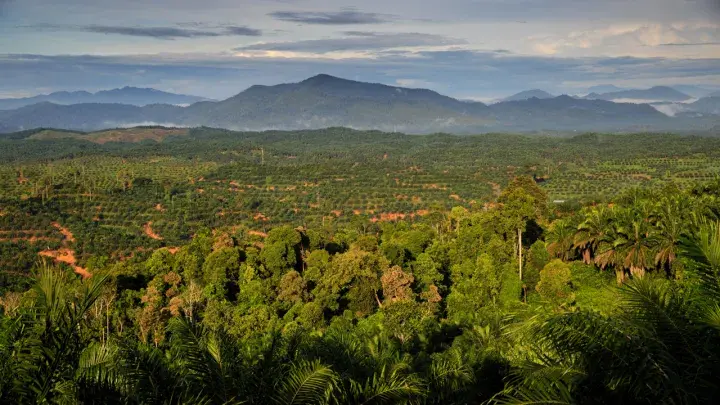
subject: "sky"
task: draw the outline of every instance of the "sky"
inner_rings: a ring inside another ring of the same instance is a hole
[[[0,97],[21,97],[61,90],[100,90],[126,86],[146,87],[219,99],[227,98],[252,85],[296,82],[320,73],[352,79],[400,86],[428,88],[457,98],[488,101],[524,90],[538,88],[557,94],[584,94],[590,86],[611,84],[626,88],[642,88],[658,85],[690,85],[720,91],[720,0],[366,0],[362,2],[342,0],[0,0]]]

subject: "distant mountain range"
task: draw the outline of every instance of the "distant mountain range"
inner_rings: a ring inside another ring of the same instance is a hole
[[[534,98],[542,99],[546,99],[556,97],[551,94],[545,91],[537,89],[528,90],[517,93],[511,96],[505,98],[500,101],[520,101],[529,99]]]
[[[715,115],[720,115],[720,94],[720,93],[716,96],[702,98],[693,103],[689,104],[689,110],[693,112]]]
[[[667,86],[656,86],[648,89],[633,89],[616,91],[604,93],[591,93],[584,97],[586,99],[605,100],[609,101],[620,100],[637,100],[650,102],[651,101],[665,101],[680,102],[692,99],[692,97],[686,94]]]
[[[101,91],[94,93],[83,91],[79,91],[69,92],[65,91],[25,98],[18,98],[0,99],[0,110],[7,110],[20,108],[26,106],[43,102],[50,102],[56,104],[66,105],[86,103],[112,103],[142,106],[153,104],[187,105],[208,99],[200,97],[180,94],[169,93],[150,88],[122,87],[124,88]]]
[[[688,85],[679,84],[673,85],[670,88],[693,98],[699,98],[716,96],[720,96],[720,91],[716,91],[712,89],[693,85]],[[611,93],[615,93],[623,91],[638,91],[635,89],[624,88],[609,84],[604,84],[602,85],[592,86],[587,89],[586,94],[594,93],[598,94]],[[663,100],[666,101],[673,101],[671,100]]]
[[[239,130],[294,129],[309,129],[339,126],[361,129],[373,129],[414,133],[448,132],[459,133],[502,131],[588,131],[686,130],[711,128],[718,125],[718,117],[671,118],[646,104],[617,103],[598,99],[580,99],[567,96],[553,97],[547,93],[521,100],[500,102],[489,106],[479,102],[465,102],[423,89],[413,89],[347,80],[327,75],[318,75],[301,82],[271,86],[253,86],[233,97],[219,102],[203,101],[184,107],[163,104],[141,105],[87,103],[66,105],[45,102],[7,111],[0,111],[0,131],[6,132],[42,127],[88,131],[118,127],[144,125],[187,126],[207,126]]]
[[[691,96],[694,98],[701,98],[711,96],[711,92],[712,94],[714,90],[692,85],[673,85],[672,88],[686,94]]]
[[[607,93],[620,91],[627,90],[627,89],[619,87],[614,85],[609,84],[606,84],[602,85],[598,85],[590,87],[587,89],[587,93]]]

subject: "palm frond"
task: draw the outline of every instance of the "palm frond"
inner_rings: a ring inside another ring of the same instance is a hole
[[[277,394],[274,398],[275,403],[282,405],[319,404],[325,404],[329,403],[337,386],[339,379],[338,375],[329,367],[316,360],[311,362],[303,361],[296,363],[290,370],[281,383]]]
[[[119,357],[119,350],[117,346],[110,344],[101,344],[95,343],[90,345],[81,353],[76,374],[78,379],[87,381],[95,384],[112,387],[117,389],[121,392],[127,392],[121,366],[121,360]]]
[[[425,396],[425,391],[424,386],[418,377],[412,374],[406,374],[399,369],[389,366],[384,366],[363,384],[351,380],[349,392],[350,396],[349,400],[343,401],[343,403],[350,403],[366,405],[403,404],[408,404],[419,403],[421,399]]]
[[[472,368],[463,360],[462,353],[458,350],[450,350],[447,355],[437,359],[432,363],[429,371],[429,382],[432,393],[437,397],[444,397],[446,393],[454,393],[462,390],[474,380],[475,376]]]
[[[569,405],[577,403],[573,398],[571,389],[566,381],[547,378],[537,378],[530,383],[518,386],[513,386],[504,392],[497,395],[488,402],[499,405]]]

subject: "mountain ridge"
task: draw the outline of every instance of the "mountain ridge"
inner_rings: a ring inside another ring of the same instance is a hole
[[[647,89],[630,89],[604,93],[599,93],[593,92],[584,97],[587,99],[600,99],[608,101],[619,100],[642,100],[665,101],[673,101],[678,102],[692,99],[692,97],[668,86],[655,86]]]
[[[526,100],[532,98],[544,99],[551,98],[555,97],[555,96],[543,90],[537,89],[532,89],[519,92],[507,97],[501,99],[497,102],[519,101]]]
[[[144,88],[128,86],[106,90],[101,90],[94,93],[86,91],[61,91],[22,98],[12,98],[0,99],[0,110],[11,110],[43,102],[50,102],[55,104],[66,105],[92,103],[113,104],[117,103],[141,106],[153,104],[166,104],[185,105],[208,100],[202,97],[167,92],[151,88]]]
[[[617,131],[642,129],[655,130],[702,127],[712,124],[701,120],[692,121],[675,120],[645,104],[614,103],[610,101],[581,99],[565,95],[542,99],[536,97],[517,101],[507,101],[489,105],[479,102],[461,101],[427,89],[412,89],[376,83],[365,83],[321,74],[296,83],[287,83],[270,86],[252,86],[234,96],[221,101],[203,101],[184,107],[165,105],[130,106],[122,104],[106,104],[88,103],[65,106],[45,103],[14,110],[0,112],[0,128],[5,131],[47,127],[89,131],[121,126],[140,125],[162,125],[182,127],[206,126],[238,130],[257,130],[278,129],[283,130],[314,129],[339,126],[359,129],[373,129],[391,132],[427,133],[436,132],[471,133],[499,131],[572,130]]]

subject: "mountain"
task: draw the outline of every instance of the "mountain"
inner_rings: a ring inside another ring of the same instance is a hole
[[[173,121],[184,109],[175,106],[160,104],[149,105],[144,107],[122,104],[111,104],[91,103],[67,105],[61,105],[44,102],[7,111],[0,111],[0,128],[28,129],[44,127],[48,128],[69,129],[85,131],[126,126],[150,125],[155,123],[173,126]]]
[[[691,99],[693,97],[666,86],[657,86],[647,89],[634,89],[617,91],[605,93],[593,93],[589,94],[584,98],[589,99],[595,99],[611,101],[616,100],[634,100],[642,102],[661,101],[673,101],[677,102],[684,101]]]
[[[669,118],[652,107],[645,104],[616,103],[603,100],[586,100],[564,95],[549,99],[532,98],[527,100],[498,103],[490,106],[494,114],[506,129],[515,130],[545,129],[568,130],[613,130],[661,126],[667,123]]]
[[[605,93],[621,91],[626,90],[625,88],[618,87],[614,85],[608,84],[604,84],[606,85],[598,85],[590,87],[587,89],[587,93],[599,93],[597,94]]]
[[[248,129],[313,128],[339,126],[405,131],[415,131],[425,128],[440,130],[455,126],[460,120],[466,124],[476,124],[478,119],[487,111],[487,106],[481,103],[467,103],[424,89],[413,89],[347,80],[327,75],[319,75],[298,83],[269,86],[253,86],[232,98],[216,103],[201,103],[189,106],[186,117],[189,122],[226,128]]]
[[[537,89],[528,90],[517,93],[511,96],[505,98],[500,101],[506,102],[509,101],[517,101],[526,100],[532,98],[544,99],[553,98],[553,95],[545,91]]]
[[[7,110],[20,108],[26,106],[43,102],[65,105],[87,103],[110,103],[125,104],[141,106],[153,104],[162,104],[185,105],[207,100],[201,97],[179,94],[170,93],[148,88],[124,87],[120,89],[105,90],[94,93],[83,91],[67,92],[65,91],[25,98],[20,98],[0,99],[0,110]]]
[[[691,111],[705,114],[716,115],[720,115],[720,95],[718,96],[708,97],[702,98],[694,102],[687,105],[687,106]]]
[[[711,96],[712,90],[702,87],[691,85],[673,85],[672,88],[688,95],[694,98],[701,98]],[[720,95],[720,92],[717,93]]]
[[[281,84],[273,86],[253,86],[233,97],[219,102],[202,101],[186,107],[156,104],[141,107],[121,104],[86,103],[73,105],[42,103],[7,111],[0,111],[0,132],[45,127],[87,131],[123,126],[152,125],[187,127],[207,126],[239,130],[296,129],[312,129],[339,126],[361,129],[423,133],[441,132],[462,133],[502,131],[573,130],[618,131],[645,129],[650,130],[665,130],[702,128],[718,122],[704,120],[677,120],[665,115],[648,105],[618,103],[602,100],[589,100],[563,96],[542,99],[535,97],[524,100],[502,102],[488,106],[482,103],[461,101],[426,89],[413,89],[353,81],[326,75],[319,75],[297,83]]]

